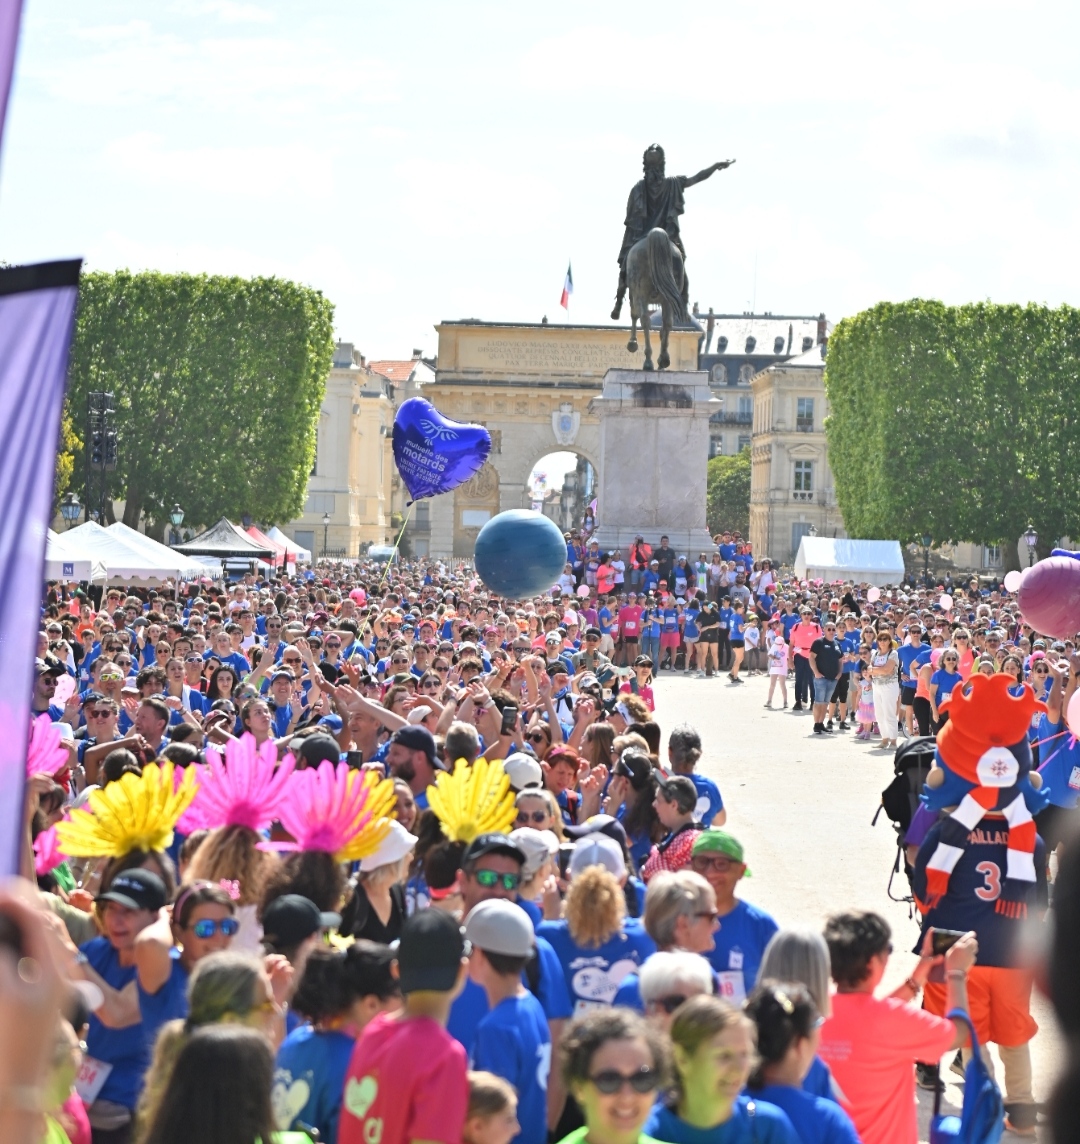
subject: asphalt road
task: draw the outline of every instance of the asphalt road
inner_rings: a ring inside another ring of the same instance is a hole
[[[871,825],[882,791],[892,779],[892,751],[881,751],[854,738],[854,731],[814,736],[810,713],[763,709],[768,679],[754,676],[741,685],[730,685],[725,674],[707,681],[664,671],[654,685],[658,720],[665,734],[678,723],[689,722],[701,732],[704,750],[700,771],[718,781],[728,813],[727,828],[743,843],[751,876],[744,880],[739,895],[773,915],[780,925],[822,926],[828,914],[847,908],[871,909],[886,917],[893,930],[895,949],[883,987],[888,992],[907,978],[916,958],[901,951],[913,948],[918,938],[918,922],[908,903],[889,900],[888,885],[896,850],[896,834],[884,813]],[[1035,1096],[1040,1101],[1049,1095],[1060,1055],[1057,1029],[1049,1003],[1036,993],[1032,1011],[1041,1029],[1032,1043]],[[959,1109],[963,1088],[947,1068],[942,1071],[948,1085],[943,1103]],[[926,1140],[931,1103],[930,1093],[919,1091],[921,1140]],[[893,894],[902,898],[908,887],[902,871],[893,879]],[[789,702],[793,702],[793,685],[789,679]],[[998,1081],[1003,1076],[995,1054]]]

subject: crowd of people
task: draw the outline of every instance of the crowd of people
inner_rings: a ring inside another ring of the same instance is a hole
[[[882,590],[794,581],[727,532],[693,563],[661,541],[607,554],[568,535],[566,573],[552,594],[526,602],[495,599],[464,565],[350,565],[149,590],[49,585],[36,663],[22,881],[0,891],[1,939],[19,950],[0,960],[0,1139],[18,1144],[267,1144],[319,1139],[351,1144],[446,1144],[838,1142],[913,1144],[916,1082],[938,1087],[937,1062],[965,1048],[967,1027],[947,1014],[964,1008],[1003,1058],[1009,1127],[1034,1132],[1029,968],[1021,961],[1021,919],[997,913],[992,874],[1012,862],[1004,817],[949,882],[953,914],[929,890],[941,828],[932,814],[917,815],[906,838],[913,891],[929,918],[911,954],[894,953],[889,925],[876,914],[845,909],[807,930],[746,900],[747,856],[717,782],[699,770],[707,748],[696,728],[663,719],[652,684],[660,670],[768,674],[768,706],[794,673],[794,710],[812,710],[817,735],[851,726],[887,747],[946,726],[951,691],[975,674],[1007,674],[1046,701],[1028,736],[1050,805],[1038,814],[1031,917],[1046,907],[1049,855],[1059,855],[1053,908],[1060,916],[1047,972],[1066,1030],[1074,1031],[1077,876],[1070,836],[1080,790],[1078,749],[1063,720],[1080,675],[1075,646],[1038,638],[1007,593],[973,581],[944,599],[939,589]],[[909,977],[891,996],[876,995],[891,955],[909,959]],[[962,919],[947,949],[934,942],[943,917]],[[1063,1085],[1056,1115],[1068,1117],[1068,1088]]]

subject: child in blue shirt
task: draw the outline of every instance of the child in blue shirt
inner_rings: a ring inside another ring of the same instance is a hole
[[[470,1060],[471,1069],[488,1071],[509,1081],[517,1092],[519,1131],[512,1144],[547,1144],[547,1091],[552,1049],[548,1024],[543,1007],[522,983],[521,974],[535,952],[535,935],[531,919],[521,907],[507,900],[491,899],[479,903],[468,915],[464,935],[472,946],[468,976],[485,991],[490,1008],[477,1027]]]

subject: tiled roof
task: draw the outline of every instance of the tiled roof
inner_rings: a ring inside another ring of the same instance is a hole
[[[408,381],[413,372],[422,362],[415,359],[407,359],[405,360],[395,360],[373,361],[369,363],[369,368],[395,383],[403,383]]]

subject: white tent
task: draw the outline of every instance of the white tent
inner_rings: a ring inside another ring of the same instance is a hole
[[[286,548],[289,562],[297,561],[308,563],[312,563],[312,555],[310,551],[303,548],[281,531],[278,527],[274,526],[263,534],[269,539],[275,541]]]
[[[162,566],[175,568],[175,577],[182,579],[190,579],[205,576],[205,568],[192,557],[187,556],[118,521],[107,527],[107,532],[118,536],[131,547],[158,559]]]
[[[64,534],[67,542],[77,541],[79,547],[91,554],[104,565],[109,583],[120,584],[142,581],[148,584],[161,585],[167,580],[178,578],[180,564],[188,562],[188,558],[177,555],[166,560],[135,547],[120,535],[112,532],[93,521],[88,521]]]
[[[900,584],[906,571],[899,541],[845,539],[803,535],[794,564],[794,572],[800,579],[813,581],[819,579],[827,583],[838,580],[882,586]]]
[[[93,554],[82,549],[77,541],[73,542],[69,539],[68,534],[57,534],[50,529],[47,533],[47,539],[44,578],[47,581],[84,581],[88,582],[105,581],[107,573],[105,566]]]

